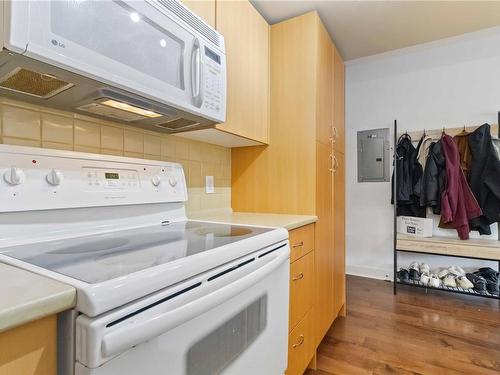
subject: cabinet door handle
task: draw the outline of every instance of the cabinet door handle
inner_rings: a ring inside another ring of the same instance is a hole
[[[337,129],[334,125],[333,128],[333,143],[335,143],[337,139],[338,135]]]
[[[297,281],[303,278],[304,276],[303,272],[300,272],[298,275],[293,277],[292,280],[293,281]]]
[[[334,167],[334,158],[333,154],[330,154],[329,157],[329,165],[330,163],[329,171],[331,172],[335,172]]]
[[[337,172],[338,168],[338,158],[337,160],[336,156],[333,156],[333,166],[332,170],[335,174]]]
[[[301,241],[299,243],[292,245],[292,248],[296,248],[301,247],[305,244],[303,243],[305,242]]]
[[[302,334],[301,333],[298,340],[294,345],[293,343],[292,348],[294,348],[294,349],[300,346],[304,343],[304,335]]]

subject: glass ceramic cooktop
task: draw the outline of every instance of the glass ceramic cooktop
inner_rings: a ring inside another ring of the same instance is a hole
[[[0,253],[43,268],[63,274],[70,277],[90,283],[98,283],[199,253],[242,240],[272,230],[268,228],[260,228],[201,222],[188,221],[172,223],[164,226],[154,226],[54,241],[16,246],[2,249]]]

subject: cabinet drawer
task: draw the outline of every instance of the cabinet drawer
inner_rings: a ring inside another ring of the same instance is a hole
[[[314,249],[314,224],[311,224],[289,231],[290,247],[291,251],[290,262],[293,262]]]
[[[314,250],[290,265],[290,290],[289,327],[291,331],[297,324],[312,307],[314,290],[313,289],[314,267]]]
[[[288,349],[288,366],[286,372],[287,375],[301,375],[306,369],[314,354],[315,347],[313,338],[312,319],[311,310],[289,334]]]

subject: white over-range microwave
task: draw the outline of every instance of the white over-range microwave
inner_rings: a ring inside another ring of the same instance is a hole
[[[135,126],[172,133],[209,127],[225,121],[226,99],[226,65],[224,37],[178,1],[168,0],[120,0],[94,1],[90,0],[24,1],[9,0],[0,4],[4,26],[0,32],[2,48],[0,55],[0,95],[7,96],[41,105],[77,112],[95,117],[115,120]]]

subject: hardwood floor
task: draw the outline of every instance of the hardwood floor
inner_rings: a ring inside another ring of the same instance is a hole
[[[398,288],[398,296],[392,294],[392,283],[372,279],[350,276],[347,279],[347,317],[337,319],[318,349],[318,370],[307,370],[306,375],[343,374],[474,374],[500,374],[500,301],[435,291],[429,291],[427,295],[424,289],[402,286]]]

